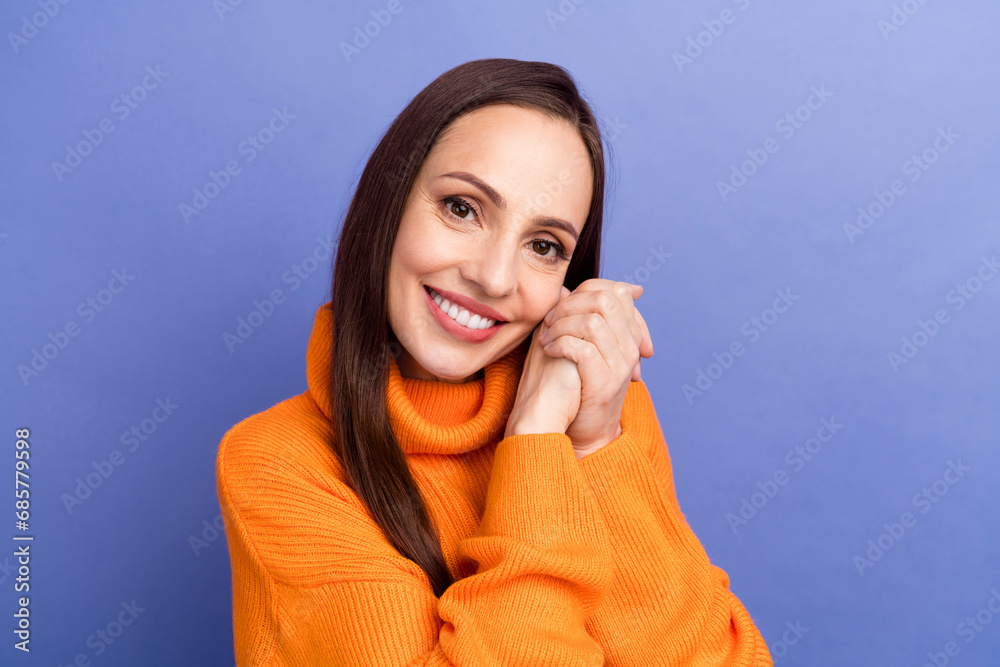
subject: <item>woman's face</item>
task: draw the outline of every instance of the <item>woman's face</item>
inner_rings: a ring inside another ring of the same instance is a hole
[[[389,279],[389,324],[403,348],[397,360],[403,377],[460,382],[478,378],[483,368],[519,345],[558,301],[566,272],[589,211],[592,192],[592,170],[584,141],[567,121],[553,119],[537,111],[509,105],[494,105],[472,111],[455,120],[441,135],[425,161],[408,196],[392,252]],[[431,296],[431,288],[443,296],[437,297],[456,319],[443,312]]]

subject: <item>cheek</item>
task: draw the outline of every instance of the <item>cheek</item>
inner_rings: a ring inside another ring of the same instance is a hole
[[[551,309],[558,303],[562,285],[561,281],[553,281],[551,285],[548,281],[536,281],[526,296],[526,318],[535,323],[540,322]]]
[[[401,229],[396,241],[396,248],[401,269],[410,274],[424,274],[433,272],[454,262],[454,258],[462,256],[462,240],[453,234],[446,234],[431,213],[426,213]]]
[[[403,234],[401,229],[401,233],[397,237],[390,272],[403,280],[410,280],[427,272],[433,253],[434,244],[429,235],[417,233],[416,230],[407,234]]]

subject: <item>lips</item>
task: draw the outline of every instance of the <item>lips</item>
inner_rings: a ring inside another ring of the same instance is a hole
[[[424,292],[427,305],[431,312],[432,316],[442,328],[455,338],[466,343],[481,343],[493,337],[505,326],[506,322],[497,321],[490,327],[483,329],[473,329],[463,325],[443,312],[431,296],[431,288],[425,287]],[[438,297],[444,299],[443,294]]]
[[[432,290],[439,294],[453,304],[468,311],[473,315],[478,314],[481,318],[485,318],[493,320],[498,323],[508,322],[501,313],[469,297],[428,285],[424,285],[425,290]]]

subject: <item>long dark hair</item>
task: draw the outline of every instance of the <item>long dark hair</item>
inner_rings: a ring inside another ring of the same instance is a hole
[[[488,105],[509,104],[542,112],[552,117],[564,119],[577,129],[586,146],[593,171],[593,189],[590,210],[563,284],[571,290],[599,273],[605,175],[604,154],[598,122],[567,71],[554,64],[507,59],[483,59],[462,64],[442,74],[414,97],[386,131],[363,170],[339,235],[331,288],[333,317],[333,357],[330,372],[333,447],[351,485],[395,549],[424,569],[438,598],[453,583],[439,541],[402,451],[389,424],[386,401],[389,350],[395,345],[389,325],[387,286],[391,254],[409,191],[425,159],[442,131],[459,116]]]

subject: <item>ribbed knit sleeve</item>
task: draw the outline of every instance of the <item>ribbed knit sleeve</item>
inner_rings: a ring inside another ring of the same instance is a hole
[[[614,563],[613,579],[607,597],[588,623],[589,631],[622,666],[681,664],[691,666],[769,666],[773,664],[765,643],[743,605],[729,590],[729,578],[723,570],[713,565],[685,519],[677,502],[665,440],[646,386],[642,381],[630,383],[622,412],[622,434],[600,450],[578,461],[607,526]]]
[[[330,470],[338,468],[334,460],[315,449],[295,444],[301,434],[246,420],[225,434],[217,455],[217,485],[231,556],[234,596],[234,629],[237,666],[434,665],[482,666],[505,665],[602,665],[604,650],[587,631],[588,620],[602,603],[611,583],[613,561],[605,521],[565,434],[521,435],[505,438],[497,444],[479,530],[458,543],[459,558],[475,564],[474,574],[458,580],[438,599],[422,569],[393,549],[356,495]]]

